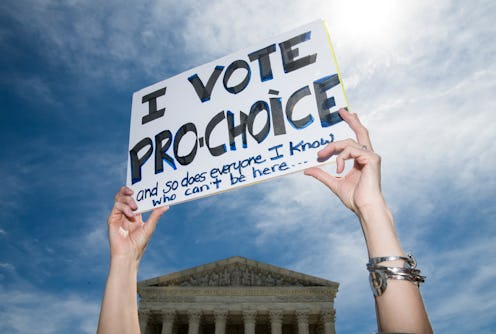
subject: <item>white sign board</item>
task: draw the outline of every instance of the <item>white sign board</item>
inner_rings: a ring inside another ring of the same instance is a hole
[[[354,136],[337,113],[338,108],[347,107],[346,98],[325,23],[319,20],[261,43],[257,46],[234,53],[152,85],[133,93],[128,160],[127,185],[134,190],[134,197],[141,213],[158,206],[175,204],[273,178],[317,165],[317,151],[329,142]]]

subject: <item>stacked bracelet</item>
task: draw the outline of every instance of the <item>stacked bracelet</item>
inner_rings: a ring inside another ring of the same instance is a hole
[[[410,253],[406,256],[392,256],[371,258],[367,264],[367,268],[369,272],[369,280],[374,296],[381,296],[387,288],[387,279],[394,279],[411,281],[418,286],[425,281],[425,276],[420,276],[420,270],[416,269],[416,262],[414,257]],[[393,267],[378,265],[381,263],[389,261],[395,261],[398,260],[404,260],[404,267]]]

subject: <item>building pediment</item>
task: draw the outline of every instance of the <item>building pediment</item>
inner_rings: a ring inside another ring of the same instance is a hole
[[[199,266],[139,282],[139,288],[150,287],[259,287],[311,287],[320,286],[337,288],[338,283],[260,262],[237,256]]]

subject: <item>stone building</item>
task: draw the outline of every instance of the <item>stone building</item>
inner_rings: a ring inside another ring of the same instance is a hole
[[[335,334],[335,316],[334,301],[339,284],[335,282],[311,276],[241,257],[232,257],[227,259],[139,282],[138,286],[140,326],[143,334]]]

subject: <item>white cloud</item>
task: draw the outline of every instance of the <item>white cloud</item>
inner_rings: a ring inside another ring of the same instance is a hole
[[[48,293],[33,289],[29,290],[7,289],[0,287],[0,298],[2,301],[2,307],[0,310],[0,331],[4,333],[57,333],[63,332],[80,333],[94,333],[97,325],[99,310],[99,301],[90,300],[76,295],[57,295]]]
[[[307,10],[316,1],[309,1],[304,3],[281,1],[274,1],[268,2],[259,0],[247,2],[242,4],[224,0],[214,2],[208,5],[201,6],[191,6],[191,11],[188,17],[183,34],[184,39],[189,42],[187,50],[194,53],[203,52],[207,55],[201,60],[206,61],[213,60],[206,57],[217,57],[243,48],[279,33],[308,22],[304,19],[311,13]],[[297,20],[291,13],[299,13]]]
[[[169,23],[170,17],[162,18],[158,21],[149,20],[153,12],[153,4],[134,5],[131,0],[128,6],[118,1],[108,1],[104,3],[77,1],[70,3],[61,3],[54,1],[45,1],[34,4],[27,2],[19,2],[2,7],[4,13],[17,22],[19,29],[23,30],[25,36],[29,36],[32,40],[26,41],[38,47],[43,57],[55,66],[63,66],[64,69],[74,73],[80,73],[93,78],[112,78],[116,84],[129,80],[132,73],[145,73],[150,74],[160,68],[164,71],[164,58],[163,53],[164,47],[177,43],[171,41],[170,31],[174,31],[174,25]],[[147,40],[147,32],[151,29],[157,31],[155,40]],[[17,32],[12,31],[10,38]]]
[[[496,252],[493,245],[494,241],[488,236],[479,236],[468,241],[460,241],[450,249],[438,250],[434,257],[431,253],[426,255],[425,267],[428,277],[424,288],[429,297],[428,303],[430,303],[431,318],[439,331],[445,331],[454,326],[461,331],[468,331],[487,332],[493,318],[492,313],[496,306],[496,291],[493,287],[496,276],[495,262]],[[460,265],[462,263],[468,264],[466,266]]]

